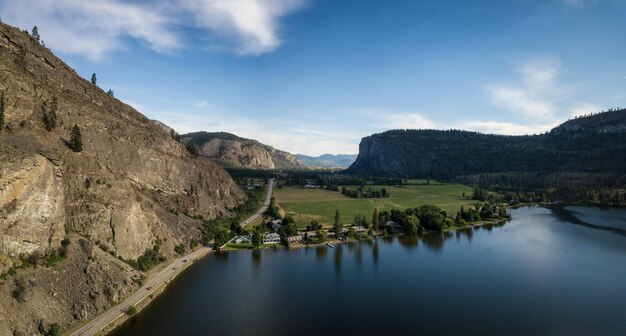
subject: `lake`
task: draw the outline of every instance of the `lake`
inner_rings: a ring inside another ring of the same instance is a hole
[[[552,210],[540,207],[528,207],[510,210],[514,219],[504,225],[462,230],[444,235],[436,234],[419,237],[379,238],[375,241],[338,245],[334,248],[316,247],[291,250],[246,251],[211,254],[195,264],[182,274],[148,307],[114,331],[115,335],[458,335],[626,335],[626,210],[557,206]]]

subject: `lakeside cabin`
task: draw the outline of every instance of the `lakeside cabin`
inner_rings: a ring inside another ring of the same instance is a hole
[[[263,244],[275,244],[280,243],[281,239],[279,234],[277,233],[267,233],[263,238]]]

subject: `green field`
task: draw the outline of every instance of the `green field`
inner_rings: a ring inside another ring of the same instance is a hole
[[[279,206],[285,209],[286,214],[294,217],[298,226],[303,227],[309,224],[311,220],[317,220],[323,224],[330,225],[333,221],[335,210],[339,208],[342,224],[349,224],[353,222],[353,218],[358,214],[365,215],[370,221],[373,209],[376,208],[380,211],[395,209],[403,210],[407,208],[420,206],[424,204],[431,204],[436,205],[451,213],[456,213],[463,206],[468,206],[476,202],[470,199],[463,198],[461,194],[472,195],[472,188],[467,186],[451,184],[439,184],[435,185],[411,185],[398,188],[390,186],[372,186],[373,190],[385,187],[391,196],[387,198],[351,198],[338,192],[316,189],[281,188],[275,190],[275,197]]]

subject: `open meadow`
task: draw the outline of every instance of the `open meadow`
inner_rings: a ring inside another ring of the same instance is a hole
[[[352,198],[344,195],[339,192],[317,189],[284,188],[275,190],[275,197],[278,205],[285,210],[286,214],[294,217],[298,226],[303,227],[309,224],[312,220],[316,220],[325,225],[331,225],[334,219],[335,209],[339,210],[342,224],[352,223],[355,216],[359,214],[365,215],[369,222],[374,207],[381,211],[395,209],[403,210],[407,208],[430,204],[436,205],[448,212],[455,213],[463,206],[468,206],[476,202],[467,198],[463,198],[462,194],[472,195],[472,188],[464,185],[448,184],[433,184],[431,185],[406,185],[401,187],[383,186],[370,186],[374,189],[386,188],[391,196],[387,198]],[[352,190],[357,186],[351,186]]]

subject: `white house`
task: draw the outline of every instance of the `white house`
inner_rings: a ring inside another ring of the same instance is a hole
[[[281,239],[280,240],[280,235],[276,233],[267,233],[263,238],[263,244],[273,244],[280,243]]]

